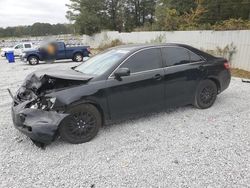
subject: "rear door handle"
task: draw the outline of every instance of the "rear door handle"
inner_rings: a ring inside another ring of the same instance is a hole
[[[152,78],[159,81],[162,80],[163,76],[161,74],[157,74]]]

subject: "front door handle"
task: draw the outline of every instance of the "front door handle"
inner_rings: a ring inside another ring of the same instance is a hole
[[[163,76],[161,74],[157,74],[152,78],[159,81],[162,80]]]

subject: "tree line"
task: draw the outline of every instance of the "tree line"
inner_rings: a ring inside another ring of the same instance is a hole
[[[250,29],[250,0],[70,0],[66,16],[72,24],[56,24],[52,25],[47,23],[36,23],[30,26],[23,26],[0,28],[0,37],[40,36],[66,34],[86,34],[91,35],[102,30],[113,30],[122,32],[141,31],[163,31],[186,30],[207,30],[211,29],[216,30],[229,30]]]
[[[83,34],[92,34],[106,29],[109,30],[123,31],[146,30],[184,30],[207,29],[229,30],[227,29],[250,29],[250,0],[90,0],[70,0],[70,4],[67,5],[69,9],[66,16],[69,20],[73,22],[78,33]]]
[[[40,23],[36,23],[30,26],[18,26],[14,27],[0,28],[0,38],[10,37],[14,37],[33,36],[41,36],[54,35],[65,34],[69,34],[73,33],[73,29],[72,25],[66,24],[58,24]]]

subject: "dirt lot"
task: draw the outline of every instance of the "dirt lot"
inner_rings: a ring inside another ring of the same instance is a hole
[[[170,109],[164,112],[137,119],[106,126],[101,129],[97,137],[89,143],[78,145],[70,145],[59,140],[48,146],[46,150],[42,150],[33,145],[29,139],[14,129],[10,115],[10,109],[11,99],[6,91],[7,87],[14,91],[18,88],[27,74],[37,69],[58,66],[72,66],[76,63],[43,64],[36,66],[31,66],[18,62],[14,64],[8,64],[0,59],[0,171],[0,187],[122,187],[250,187],[250,84],[242,83],[240,79],[233,78],[230,88],[219,96],[214,106],[207,110],[199,110],[190,106],[174,109]]]

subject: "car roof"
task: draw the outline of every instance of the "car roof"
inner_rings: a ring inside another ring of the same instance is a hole
[[[212,59],[215,58],[215,57],[200,50],[186,44],[172,43],[162,43],[160,44],[133,44],[123,45],[112,48],[113,49],[122,50],[126,50],[131,52],[132,53],[139,50],[146,48],[157,47],[165,47],[169,46],[182,47],[187,49],[203,57],[208,60],[208,59]]]
[[[162,43],[160,44],[131,44],[118,46],[113,49],[122,49],[133,50],[137,50],[145,48],[155,47],[168,46],[173,46],[188,47],[192,47],[184,44],[170,43]]]

